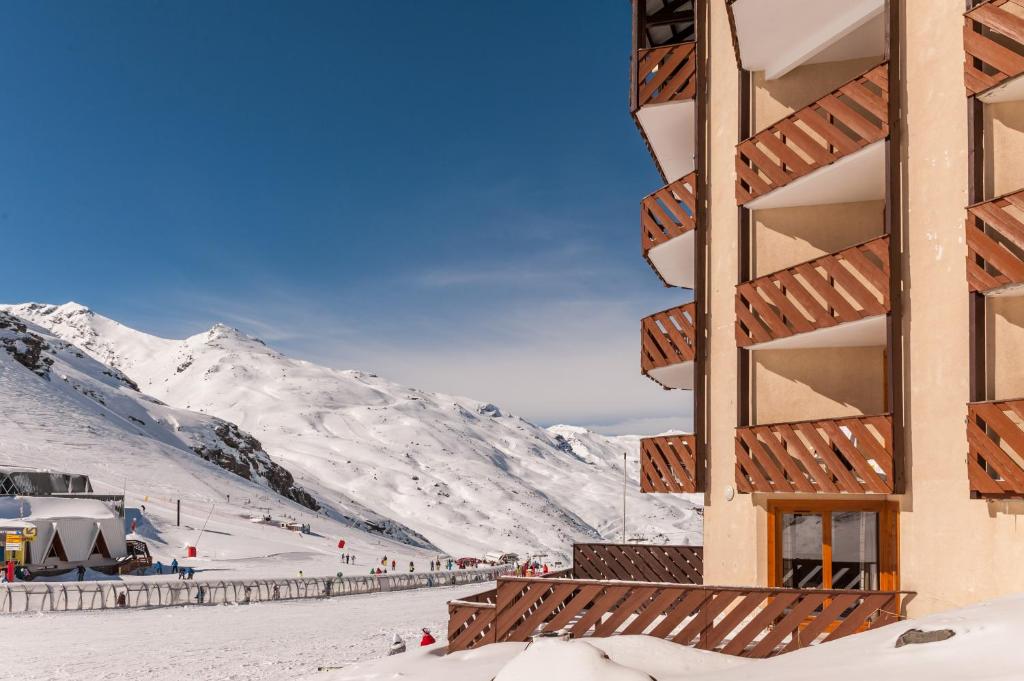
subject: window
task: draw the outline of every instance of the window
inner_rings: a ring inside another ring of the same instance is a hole
[[[770,582],[773,586],[809,589],[895,590],[897,586],[896,555],[896,520],[898,513],[890,501],[812,501],[804,502],[778,501],[769,503],[769,564]]]

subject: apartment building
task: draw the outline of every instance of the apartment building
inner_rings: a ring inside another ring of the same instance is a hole
[[[705,494],[704,584],[914,591],[906,612],[917,616],[1024,589],[1024,526],[1024,394],[1024,127],[1024,0],[798,0],[633,0],[632,114],[665,184],[641,200],[641,250],[659,282],[680,289],[680,306],[651,315],[641,323],[641,371],[664,389],[694,391],[694,434],[643,440],[640,488],[649,493]]]

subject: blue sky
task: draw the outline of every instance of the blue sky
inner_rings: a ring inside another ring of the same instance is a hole
[[[689,394],[663,391],[639,374],[639,319],[687,299],[686,291],[664,289],[639,255],[638,199],[662,184],[628,114],[629,2],[613,0],[581,4],[535,1],[500,3],[430,2],[91,2],[9,3],[0,27],[0,224],[6,272],[0,302],[79,302],[129,325],[167,337],[185,337],[223,321],[260,337],[285,352],[332,366],[365,369],[420,388],[458,393],[493,402],[541,423],[570,422],[613,432],[645,432],[689,425]]]

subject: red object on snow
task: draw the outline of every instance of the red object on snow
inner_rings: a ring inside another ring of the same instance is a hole
[[[13,582],[15,578],[15,565],[13,561],[7,561],[6,566],[6,576],[8,582]]]
[[[549,572],[549,568],[547,564],[543,564],[543,574],[548,574]]]
[[[195,558],[197,555],[197,548],[194,546],[188,546],[187,549],[187,557],[191,558]]]
[[[338,543],[338,548],[340,549],[344,549],[346,543],[345,540],[341,539]]]
[[[423,629],[423,637],[421,638],[420,645],[425,646],[433,644],[436,642],[435,638],[433,637],[428,629]]]

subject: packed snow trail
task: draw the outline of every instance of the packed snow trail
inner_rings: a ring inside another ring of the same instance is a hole
[[[336,667],[384,655],[395,633],[399,633],[412,650],[418,643],[422,627],[428,627],[443,641],[447,624],[447,601],[482,591],[487,583],[467,586],[364,595],[333,599],[245,605],[4,616],[0,618],[0,639],[13,645],[0,676],[25,681],[119,681],[123,679],[159,681],[243,679],[247,681],[298,678],[316,673],[319,667]]]

